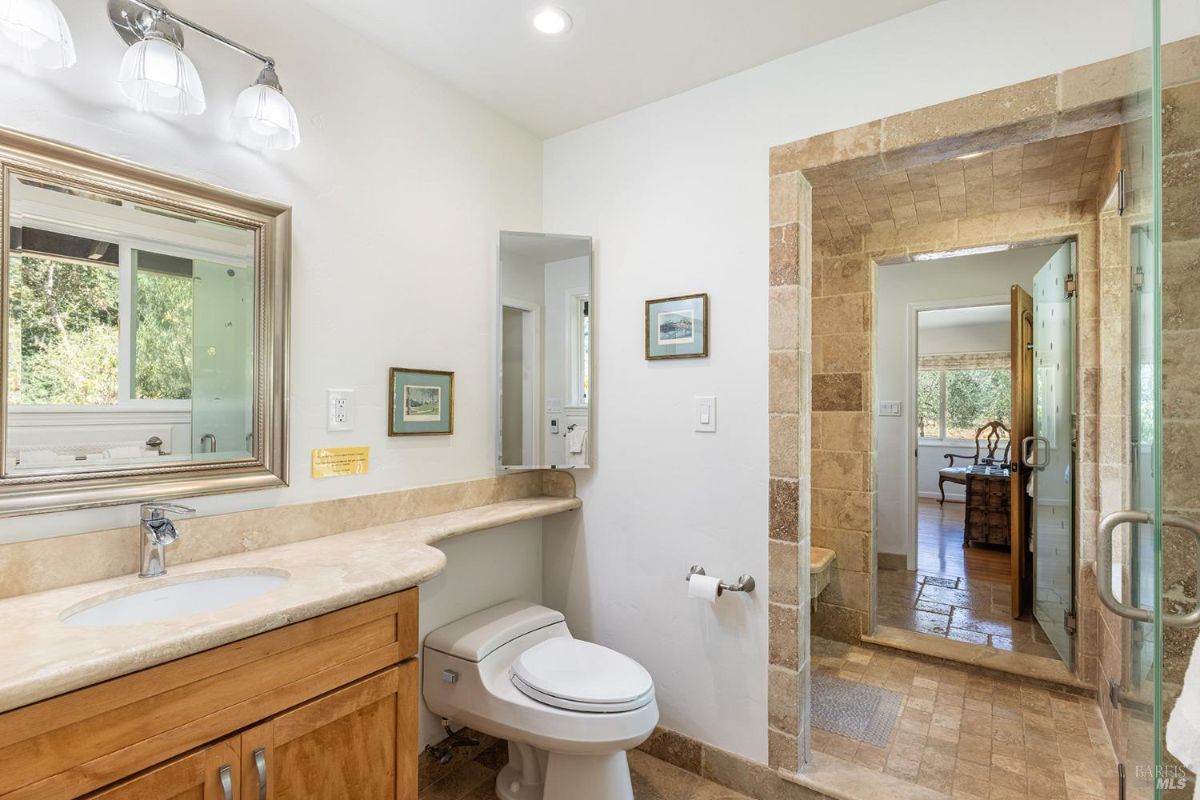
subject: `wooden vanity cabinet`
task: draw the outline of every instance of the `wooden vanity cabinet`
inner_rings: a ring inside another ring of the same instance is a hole
[[[249,638],[0,715],[0,800],[55,800],[84,797],[99,800],[416,800],[419,675],[417,660],[417,590],[412,589]]]

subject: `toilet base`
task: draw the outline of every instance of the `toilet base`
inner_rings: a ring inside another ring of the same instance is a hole
[[[498,774],[496,782],[496,796],[502,800],[634,800],[632,786],[626,753],[622,751],[604,755],[572,755],[547,753],[524,744],[509,742],[510,761]]]

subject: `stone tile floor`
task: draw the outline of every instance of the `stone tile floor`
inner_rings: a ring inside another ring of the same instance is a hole
[[[904,695],[901,715],[885,747],[875,747],[813,728],[812,743],[818,751],[962,800],[1109,800],[1116,797],[1116,763],[1106,728],[1094,700],[965,666],[930,663],[902,654],[814,638],[812,646],[813,669],[850,680],[894,690]]]
[[[640,751],[628,753],[635,800],[752,800],[747,796],[719,786]],[[505,742],[499,742],[474,760],[459,765],[452,773],[422,789],[419,795],[420,800],[491,800],[496,797],[494,789],[497,771],[507,762],[507,746]]]
[[[975,578],[928,574],[914,571],[879,569],[878,574],[878,624],[1004,650],[1055,659],[1060,658],[1040,626],[1028,613],[1018,620],[1011,617],[1010,585]]]

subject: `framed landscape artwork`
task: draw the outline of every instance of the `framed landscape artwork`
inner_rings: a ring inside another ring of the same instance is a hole
[[[708,294],[699,294],[650,300],[645,303],[645,356],[647,360],[694,358],[708,357],[709,351],[709,303]]]
[[[430,370],[391,368],[390,373],[388,406],[389,410],[388,436],[421,435],[447,435],[453,433],[453,403],[454,373]]]

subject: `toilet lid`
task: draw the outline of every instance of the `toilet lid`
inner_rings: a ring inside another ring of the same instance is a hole
[[[523,693],[540,702],[568,710],[613,712],[632,710],[647,705],[653,698],[653,681],[648,672],[631,658],[602,646],[568,637],[554,637],[529,648],[518,657],[513,666],[513,683]]]

